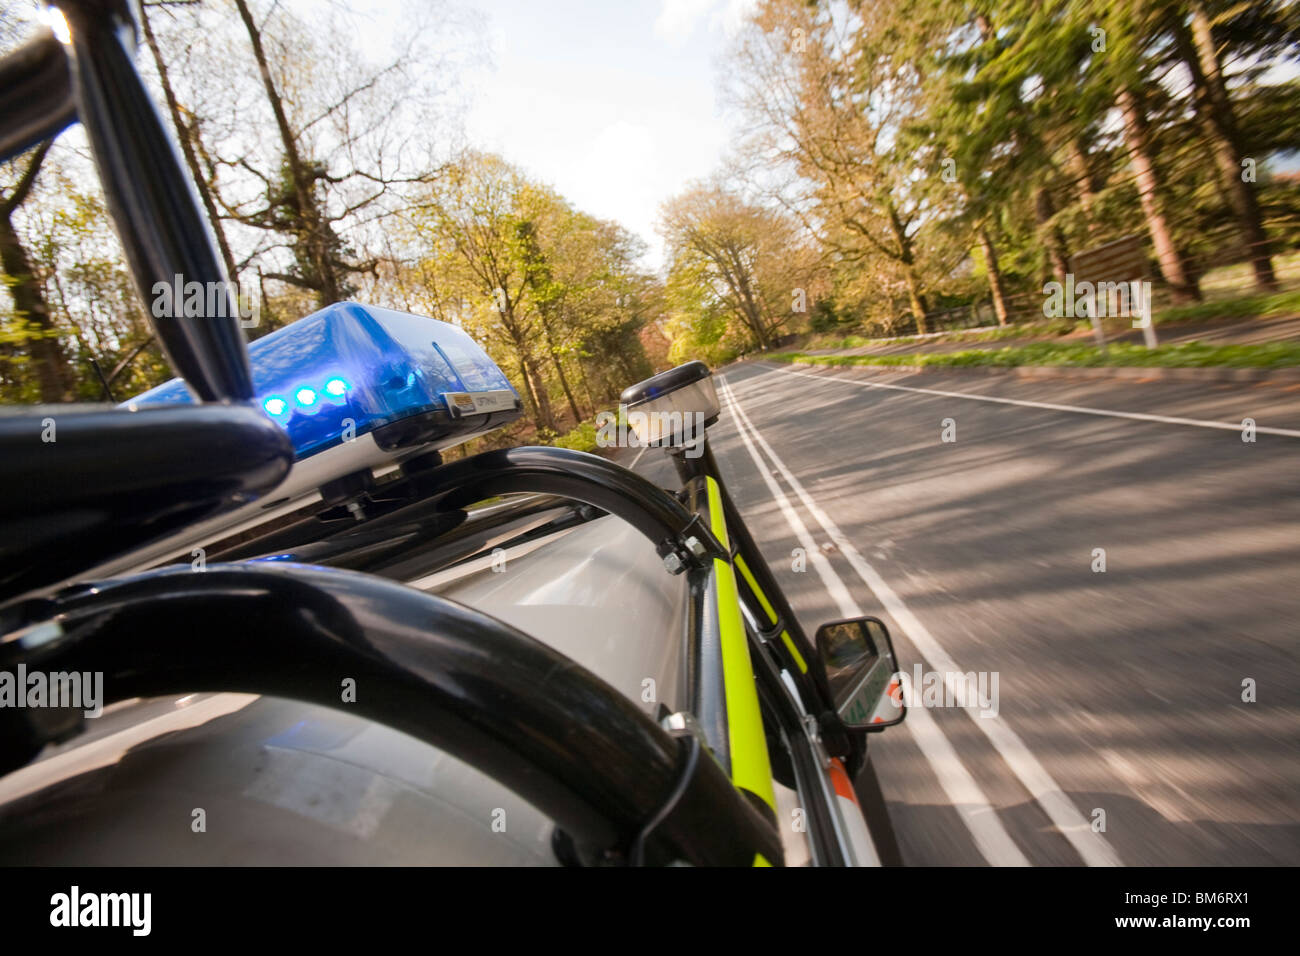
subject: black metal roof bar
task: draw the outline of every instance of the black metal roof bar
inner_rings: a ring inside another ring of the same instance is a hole
[[[646,863],[680,860],[701,865],[750,865],[758,853],[776,865],[783,859],[780,836],[747,802],[714,760],[696,761],[685,791],[670,801],[683,782],[682,755],[675,740],[625,696],[556,650],[477,610],[361,573],[287,564],[283,565],[212,565],[205,571],[171,568],[73,591],[33,607],[40,614],[0,642],[0,667],[26,666],[47,671],[103,672],[105,704],[134,697],[203,691],[262,693],[333,707],[392,726],[464,760],[518,793],[553,819],[576,842],[586,863],[622,863],[635,837],[671,803],[672,813],[659,820],[645,849]],[[5,738],[11,742],[26,711],[0,712]],[[354,680],[355,700],[343,702],[343,681]]]
[[[253,396],[251,373],[236,301],[190,181],[133,62],[135,28],[126,4],[116,0],[54,0],[70,25],[71,43],[66,46],[77,115],[86,129],[111,216],[129,263],[137,291],[172,365],[201,401],[250,401]],[[198,282],[218,314],[156,316],[150,305],[156,283],[172,284],[178,275],[184,283]]]
[[[47,29],[43,34],[0,58],[0,162],[7,161],[33,146],[56,135],[76,120],[76,110],[70,81],[68,60],[63,47]]]

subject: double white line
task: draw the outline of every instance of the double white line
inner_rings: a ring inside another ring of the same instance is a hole
[[[725,379],[718,379],[743,442],[789,526],[844,617],[861,616],[863,612],[814,539],[758,452],[759,446],[786,483],[933,669],[945,674],[950,685],[962,671],[933,636],[808,493],[751,422]],[[984,857],[993,865],[1020,866],[1030,865],[1003,825],[980,787],[963,764],[941,729],[923,706],[911,706],[904,726],[909,728],[918,746],[931,765],[941,785]],[[1095,832],[1010,725],[1000,717],[981,717],[973,706],[966,711],[1042,809],[1089,866],[1120,866],[1117,854],[1101,834]]]

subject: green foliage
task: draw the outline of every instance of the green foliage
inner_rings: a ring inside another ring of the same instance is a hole
[[[672,342],[669,357],[674,366],[698,358],[713,367],[727,364],[740,355],[748,343],[748,337],[736,331],[722,311],[702,304],[694,309],[685,307],[671,317],[667,323]]]
[[[1034,293],[1045,280],[1068,270],[1071,255],[1127,235],[1167,237],[1191,279],[1224,263],[1240,262],[1250,219],[1223,180],[1221,138],[1259,168],[1253,190],[1276,255],[1300,246],[1300,182],[1272,174],[1270,156],[1296,147],[1300,117],[1300,7],[1282,0],[1246,4],[1099,0],[1001,0],[973,5],[955,0],[897,0],[882,4],[764,0],[736,45],[732,87],[753,128],[742,157],[779,185],[771,191],[815,225],[834,278],[834,308],[811,316],[809,330],[822,336],[848,330],[883,336],[910,329],[918,291],[927,314],[993,295],[996,284],[1010,297]],[[1186,80],[1201,56],[1189,41],[1195,11],[1206,11],[1212,25],[1212,48],[1227,79],[1227,107],[1210,109]],[[1134,148],[1150,158],[1155,199],[1145,204],[1138,193]],[[1118,107],[1130,92],[1145,139],[1132,137]],[[788,39],[797,27],[808,49],[794,52]],[[1154,275],[1157,264],[1153,241],[1147,249]],[[996,254],[985,261],[984,238]]]
[[[815,303],[825,287],[817,253],[789,215],[746,199],[719,184],[697,184],[663,205],[661,226],[669,259],[665,298],[674,340],[671,356],[675,362],[698,357],[718,364],[746,351],[765,348]]]
[[[1273,157],[1300,142],[1300,5],[1282,0],[1235,3],[1217,0],[995,0],[973,5],[952,0],[760,0],[738,38],[728,81],[747,123],[727,176],[689,185],[662,210],[668,267],[663,281],[639,267],[644,244],[621,227],[586,214],[499,157],[470,151],[447,162],[429,153],[395,176],[393,147],[414,129],[392,91],[438,73],[427,68],[342,75],[313,24],[274,8],[263,17],[280,94],[297,137],[298,174],[292,174],[257,66],[249,56],[209,72],[210,52],[248,38],[209,4],[154,21],[200,155],[247,280],[266,267],[259,335],[309,312],[322,288],[460,323],[487,349],[526,397],[534,431],[562,437],[627,385],[654,372],[642,341],[652,342],[656,361],[728,363],[794,331],[816,337],[804,346],[852,348],[919,328],[925,315],[989,300],[999,282],[1017,311],[1072,254],[1119,237],[1156,230],[1138,192],[1132,144],[1115,108],[1127,91],[1136,95],[1170,241],[1195,275],[1236,262],[1244,285],[1255,281],[1241,251],[1242,222],[1224,182],[1203,101],[1189,93],[1187,32],[1203,10],[1227,83],[1229,132],[1235,151],[1255,164],[1252,189],[1284,289],[1156,311],[1158,323],[1281,316],[1300,312],[1299,273],[1287,270],[1288,252],[1300,248],[1300,180],[1280,173]],[[66,367],[66,397],[98,401],[103,392],[91,364],[119,373],[112,386],[119,396],[136,393],[170,376],[84,160],[58,146],[13,220],[53,327],[41,330],[0,293],[0,401],[33,401],[52,351]],[[1033,322],[939,341],[988,342],[1069,334],[1076,324]],[[18,182],[16,165],[0,170],[0,202]],[[1207,296],[1224,292],[1206,278]]]
[[[540,435],[560,432],[566,421],[572,425],[632,383],[652,374],[638,333],[656,316],[660,290],[637,266],[643,245],[623,229],[578,211],[551,189],[533,181],[496,155],[468,153],[449,169],[411,218],[411,234],[404,239],[415,252],[416,262],[396,275],[398,288],[412,304],[436,317],[464,325],[518,384]]]
[[[809,321],[809,329],[815,333],[826,333],[835,331],[843,325],[844,321],[838,313],[833,300],[829,297],[819,300],[813,307]]]
[[[598,451],[595,421],[585,421],[566,433],[551,440],[550,444],[556,447],[594,453]]]

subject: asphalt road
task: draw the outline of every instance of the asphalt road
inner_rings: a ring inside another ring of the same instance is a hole
[[[809,634],[823,621],[867,612],[887,621],[905,674],[921,673],[906,722],[873,738],[871,754],[905,862],[912,865],[1169,865],[1300,864],[1300,386],[1150,382],[1056,382],[938,373],[912,375],[864,369],[815,369],[748,363],[717,374],[725,409],[709,437],[731,492]],[[987,698],[971,707],[929,705],[923,691],[931,673],[984,675]],[[625,453],[633,467],[662,484],[676,485],[663,453],[642,449]],[[191,708],[198,720],[213,703],[198,695],[149,703],[146,718]],[[101,737],[137,726],[139,713],[113,710],[94,729]],[[1255,442],[1242,442],[1240,422],[1249,416],[1259,426]],[[1243,701],[1243,681],[1253,686],[1254,702]]]
[[[878,615],[889,624],[903,670],[920,675],[969,672],[997,677],[996,707],[922,706],[915,692],[907,722],[874,738],[870,750],[907,864],[1300,865],[1300,390],[1230,384],[1028,382],[1009,378],[893,374],[861,369],[799,369],[751,362],[720,373],[724,412],[710,437],[729,487],[809,634],[820,622],[858,612]],[[1244,443],[1239,423],[1249,416],[1261,431]]]

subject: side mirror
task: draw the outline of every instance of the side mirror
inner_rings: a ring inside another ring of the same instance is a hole
[[[825,666],[836,710],[848,729],[875,731],[900,723],[906,714],[897,664],[888,630],[881,621],[872,616],[823,624],[817,631],[815,641],[818,654]]]
[[[703,439],[706,428],[717,421],[721,409],[710,370],[702,361],[691,361],[654,376],[624,390],[619,399],[629,427],[643,444],[677,446],[688,445]]]

